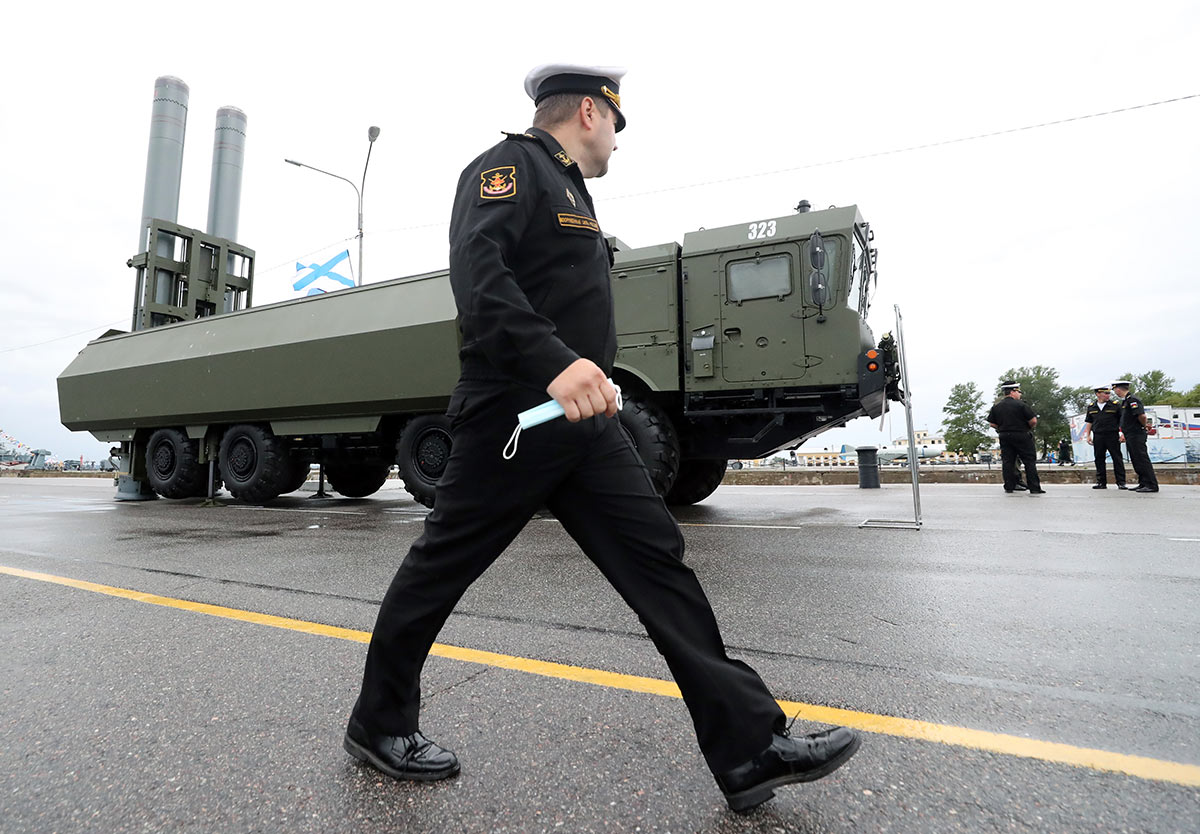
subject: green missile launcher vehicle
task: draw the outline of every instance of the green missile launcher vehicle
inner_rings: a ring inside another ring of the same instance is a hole
[[[140,330],[108,333],[88,344],[58,378],[61,423],[119,445],[123,478],[141,493],[173,498],[202,498],[222,483],[235,498],[258,503],[298,489],[315,463],[321,464],[333,489],[347,497],[364,497],[381,488],[394,464],[414,499],[430,507],[454,439],[444,410],[459,374],[456,310],[445,270],[247,309],[251,295],[253,251],[184,227],[156,222],[149,239],[170,233],[179,240],[169,257],[146,252],[129,262],[139,270]],[[721,481],[728,459],[762,458],[861,415],[878,416],[900,393],[895,348],[889,336],[877,345],[865,319],[877,274],[872,232],[854,205],[687,233],[683,242],[631,249],[612,238],[616,256],[612,274],[619,345],[613,376],[625,395],[620,420],[631,433],[658,489],[670,503],[691,504],[708,497]]]

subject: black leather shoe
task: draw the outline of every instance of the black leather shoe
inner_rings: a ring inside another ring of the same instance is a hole
[[[861,737],[852,729],[841,727],[827,731],[796,738],[783,734],[776,734],[770,746],[751,760],[727,772],[715,776],[731,810],[739,812],[748,811],[774,796],[774,788],[790,783],[814,781],[831,773],[851,758],[861,745]]]
[[[1120,484],[1116,487],[1120,490],[1126,490],[1127,486],[1123,484]]]
[[[1138,493],[1157,493],[1159,490],[1156,488],[1152,488],[1144,486],[1140,486],[1131,491]]]
[[[1030,490],[1030,494],[1033,495],[1039,495],[1047,493],[1045,492],[1047,491],[1041,489],[1037,489],[1035,490]]]
[[[1027,485],[1023,483],[1017,483],[1014,487],[1015,490],[1020,491],[1027,491],[1028,489]]]
[[[434,781],[451,777],[459,773],[460,765],[454,753],[441,747],[424,737],[420,730],[408,736],[373,736],[367,733],[359,722],[351,717],[343,742],[344,749],[353,757],[369,764],[391,777],[400,780]]]
[[[1092,489],[1105,489],[1107,488],[1105,484],[1097,484],[1092,487]]]
[[[1012,489],[1004,489],[1005,493],[1011,494],[1015,491]]]

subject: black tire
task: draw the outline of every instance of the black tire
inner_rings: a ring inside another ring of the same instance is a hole
[[[219,466],[226,489],[237,499],[253,503],[267,502],[281,495],[296,478],[295,465],[285,444],[262,425],[239,424],[228,429],[222,439],[219,452]]]
[[[293,468],[291,476],[286,483],[284,488],[280,494],[288,494],[299,490],[303,484],[307,481],[310,473],[310,465],[308,461],[295,460],[292,462]]]
[[[331,487],[342,496],[350,498],[361,498],[376,493],[387,479],[392,465],[388,463],[375,463],[355,461],[329,461],[325,467],[325,473]]]
[[[665,496],[670,490],[678,474],[680,453],[678,440],[674,427],[662,409],[638,393],[634,393],[625,397],[620,416],[621,425],[630,433],[637,450],[648,470],[657,492]]]
[[[722,481],[727,467],[727,461],[706,459],[686,459],[681,462],[678,474],[673,485],[665,498],[667,503],[673,505],[690,505],[700,502],[712,494]]]
[[[423,415],[411,419],[404,427],[397,442],[397,460],[400,475],[406,489],[416,501],[431,509],[434,505],[437,484],[444,472],[453,444],[453,437],[449,418],[443,415]]]
[[[189,440],[184,432],[178,429],[169,428],[155,430],[147,444],[145,457],[147,480],[154,491],[165,498],[178,499],[207,496],[208,466],[199,462],[199,444],[195,441]]]

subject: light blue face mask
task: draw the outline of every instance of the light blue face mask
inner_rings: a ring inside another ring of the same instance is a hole
[[[555,400],[550,400],[542,404],[519,413],[517,417],[518,424],[511,436],[502,453],[503,460],[511,460],[516,454],[520,433],[525,430],[565,415],[561,405]],[[618,412],[623,408],[623,400],[620,387],[610,379],[607,380],[616,393],[616,403]]]

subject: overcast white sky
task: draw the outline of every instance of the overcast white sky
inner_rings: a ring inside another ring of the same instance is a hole
[[[937,431],[951,385],[974,380],[988,394],[1009,366],[1050,364],[1069,385],[1106,383],[1119,373],[1161,368],[1185,391],[1200,381],[1195,346],[1200,299],[1199,98],[903,153],[877,154],[1200,94],[1195,51],[1200,39],[1200,9],[1193,3],[822,3],[656,3],[619,1],[527,11],[492,3],[414,4],[379,3],[23,4],[5,13],[6,46],[0,61],[0,429],[28,445],[49,447],[58,458],[103,456],[107,446],[59,425],[55,378],[91,337],[130,323],[134,273],[123,265],[136,251],[154,78],[177,75],[191,90],[179,223],[205,227],[215,110],[233,104],[249,115],[239,241],[257,250],[256,302],[290,298],[296,261],[354,246],[357,204],[350,185],[282,162],[287,156],[359,181],[371,125],[380,125],[364,193],[366,283],[444,267],[449,203],[461,167],[506,131],[526,128],[532,111],[521,82],[532,65],[558,60],[624,65],[623,108],[629,120],[608,176],[591,184],[602,226],[634,247],[679,240],[691,230],[786,215],[802,197],[817,206],[857,204],[875,229],[881,275],[870,320],[877,337],[894,326],[893,304],[903,312],[917,427]],[[881,435],[878,422],[862,421],[811,440],[806,448],[890,440],[905,430],[898,411]]]

